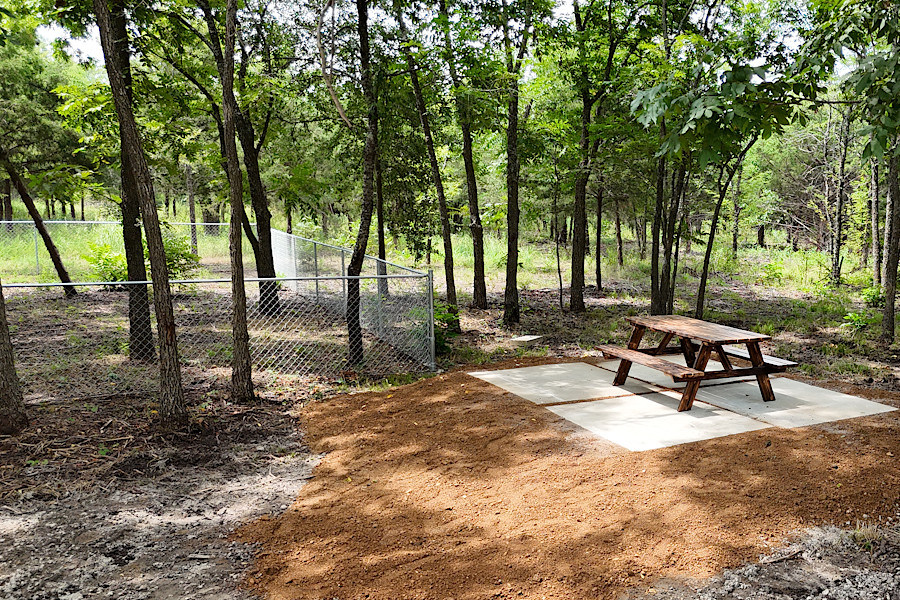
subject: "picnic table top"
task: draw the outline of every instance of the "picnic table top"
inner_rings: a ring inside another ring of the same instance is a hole
[[[626,320],[636,326],[642,326],[655,331],[669,333],[699,341],[716,344],[734,344],[763,341],[771,338],[767,335],[678,315],[654,315],[652,316],[638,316],[626,317]]]

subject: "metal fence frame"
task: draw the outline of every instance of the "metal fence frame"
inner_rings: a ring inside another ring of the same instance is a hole
[[[346,325],[347,284],[351,280],[358,280],[363,288],[360,308],[360,321],[368,337],[379,339],[381,344],[392,347],[401,355],[412,358],[418,369],[435,371],[435,351],[433,274],[395,264],[367,255],[364,260],[362,275],[347,276],[348,253],[352,254],[352,250],[285,233],[273,228],[273,251],[276,255],[276,278],[244,278],[248,293],[261,282],[274,281],[285,287],[285,294],[292,298],[300,297],[320,305],[336,318],[343,318]],[[93,288],[152,285],[152,282],[121,282],[79,281],[68,285]],[[171,280],[173,286],[212,286],[232,283],[228,278]],[[12,290],[62,287],[61,282],[47,283],[4,283],[4,288]],[[114,221],[46,221],[54,226],[105,225],[118,227],[122,224]],[[36,247],[36,266],[40,268],[40,242],[35,229]],[[0,229],[5,224],[34,225],[30,221],[0,221]],[[278,253],[274,247],[278,244],[286,244],[291,251]],[[206,223],[169,223],[173,225],[203,227]],[[334,292],[339,286],[342,298],[336,304]],[[313,274],[303,273],[306,264],[312,265]],[[415,328],[416,338],[411,337],[408,330]],[[395,373],[415,371],[413,367]],[[304,254],[304,248],[312,250]],[[397,294],[391,294],[392,287]]]

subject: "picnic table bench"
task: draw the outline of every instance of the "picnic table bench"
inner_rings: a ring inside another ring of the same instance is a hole
[[[798,365],[792,361],[762,354],[759,344],[771,336],[678,315],[656,315],[627,317],[633,328],[627,348],[610,345],[599,345],[604,356],[622,359],[613,383],[618,386],[624,384],[633,363],[638,363],[662,372],[671,377],[676,382],[686,382],[678,410],[683,411],[690,410],[701,382],[716,379],[755,375],[764,401],[774,401],[775,397],[768,375]],[[655,347],[639,348],[644,335],[647,330],[663,333],[662,341]],[[708,362],[714,352],[724,368],[707,371]],[[660,357],[674,354],[684,355],[687,367]],[[742,359],[751,362],[751,367],[734,367],[729,357]],[[678,340],[678,345],[669,345],[676,336]],[[745,349],[735,345],[745,345]]]

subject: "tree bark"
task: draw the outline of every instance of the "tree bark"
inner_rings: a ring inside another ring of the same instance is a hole
[[[898,264],[900,257],[900,156],[895,154],[888,159],[888,205],[892,208],[889,217],[891,233],[889,243],[889,250],[885,258],[884,290],[885,294],[885,306],[883,311],[882,330],[882,338],[885,342],[893,343],[895,333],[895,307]]]
[[[0,165],[5,169],[32,219],[50,257],[61,283],[65,284],[72,283],[69,275],[63,264],[61,257],[38,211],[26,185],[17,171],[10,161],[5,150],[0,149]],[[65,296],[70,298],[78,294],[74,286],[69,285],[63,287]]]
[[[198,241],[196,221],[196,212],[195,189],[192,168],[189,163],[185,165],[185,182],[188,194],[188,205],[189,211],[191,250],[193,254],[198,255]]]
[[[274,264],[271,233],[271,216],[266,192],[261,179],[259,164],[259,152],[255,144],[256,136],[251,119],[236,106],[235,111],[235,127],[243,152],[243,161],[247,173],[250,192],[251,204],[256,220],[256,233],[258,241],[258,252],[255,254],[258,278],[275,278],[276,274]],[[277,294],[278,286],[276,282],[260,282],[260,311],[267,315],[277,314],[280,310],[280,302]],[[243,211],[243,198],[240,207]]]
[[[661,156],[657,163],[656,192],[654,210],[654,215],[651,228],[652,236],[650,251],[651,255],[651,293],[650,314],[655,315],[665,313],[666,303],[664,298],[665,294],[661,289],[660,264],[659,260],[662,223],[665,198],[665,188],[666,158]]]
[[[871,184],[870,200],[871,204],[871,251],[873,258],[873,286],[881,286],[882,259],[882,249],[880,237],[880,216],[879,204],[880,206],[879,173],[878,162],[876,158],[871,158],[871,175],[872,179]]]
[[[510,84],[508,103],[507,148],[507,167],[506,171],[507,191],[507,250],[506,281],[504,301],[503,323],[507,327],[520,321],[520,312],[517,283],[519,223],[520,213],[518,191],[520,167],[518,157],[518,110],[519,100],[518,77],[516,73]]]
[[[117,114],[121,139],[122,153],[128,157],[128,164],[133,171],[136,191],[143,219],[151,266],[160,353],[160,383],[159,416],[164,426],[171,427],[185,424],[187,419],[176,340],[176,331],[167,266],[150,171],[146,160],[125,81],[116,59],[110,13],[105,0],[92,0],[100,34],[111,91]]]
[[[603,289],[602,283],[601,240],[602,217],[603,195],[604,190],[602,185],[598,185],[596,193],[596,227],[597,231],[596,235],[595,272],[598,293]]]
[[[229,186],[230,210],[229,244],[231,267],[232,299],[232,329],[233,345],[231,391],[232,401],[246,403],[255,400],[252,378],[252,368],[247,321],[247,304],[244,277],[241,228],[242,220],[246,218],[243,205],[243,184],[236,140],[239,110],[234,93],[234,75],[235,65],[234,54],[237,20],[237,0],[227,0],[226,5],[224,39],[220,40],[217,21],[211,8],[206,0],[200,0],[199,4],[204,14],[211,43],[213,47],[223,96],[223,137]],[[260,223],[260,233],[263,228]]]
[[[439,10],[445,20],[444,37],[447,61],[453,89],[455,106],[462,135],[463,147],[462,151],[466,181],[466,188],[470,220],[470,229],[473,245],[474,278],[473,285],[473,307],[485,310],[488,305],[485,278],[483,229],[480,214],[473,148],[471,107],[463,100],[462,82],[456,67],[456,60],[449,28],[450,17],[445,0],[439,0]]]
[[[2,220],[7,221],[13,221],[12,193],[12,187],[11,180],[7,178],[4,181],[2,191]],[[13,226],[8,224],[7,228],[11,231]]]
[[[851,109],[848,108],[843,119],[840,133],[841,153],[839,165],[839,177],[837,189],[833,236],[831,280],[833,285],[838,286],[841,282],[843,235],[843,226],[845,207],[846,173],[846,165],[850,134]]]
[[[369,41],[367,0],[356,0],[358,19],[358,32],[360,44],[360,63],[363,94],[367,107],[367,129],[363,153],[363,168],[362,201],[359,230],[348,269],[348,276],[358,277],[361,272],[365,256],[374,205],[374,187],[375,169],[378,151],[377,145],[378,135],[378,113],[377,100],[374,88]],[[361,305],[360,280],[353,278],[348,280],[347,315],[349,346],[348,360],[351,365],[360,364],[364,359],[361,321],[360,316]]]
[[[623,245],[622,227],[621,223],[620,204],[618,196],[614,196],[615,222],[615,230],[617,249],[617,263],[619,267],[624,266]],[[600,255],[598,247],[598,257]]]
[[[387,276],[386,251],[384,206],[383,181],[380,156],[376,155],[375,182],[375,209],[377,225],[376,225],[378,253],[377,274],[380,276],[377,282],[378,292],[381,297],[387,297],[389,293],[388,279],[383,276]]]
[[[435,186],[440,216],[444,253],[444,266],[448,309],[452,316],[452,322],[448,324],[451,331],[460,332],[457,295],[454,273],[454,265],[450,218],[439,163],[437,158],[430,124],[430,120],[418,76],[418,64],[408,47],[405,43],[402,47],[405,56],[415,97],[418,112],[431,168],[433,182]],[[402,15],[398,13],[398,21],[404,38],[409,38],[405,22]]]
[[[713,249],[720,211],[736,171],[742,162],[747,153],[758,138],[754,136],[744,147],[737,157],[735,166],[729,170],[726,164],[721,167],[718,183],[718,189],[719,195],[712,219],[709,236],[705,252],[695,311],[695,318],[703,319],[705,296],[710,262]],[[722,177],[727,173],[724,182]]]
[[[732,240],[732,255],[733,259],[737,259],[738,255],[739,227],[739,219],[743,207],[741,201],[741,188],[743,167],[741,164],[738,168],[737,179],[735,183],[735,191],[733,197],[733,217]]]
[[[14,353],[8,323],[2,287],[2,282],[0,282],[0,435],[14,435],[20,432],[27,426],[29,422],[25,408],[23,395],[18,377],[15,368]]]
[[[133,168],[130,163],[130,156],[120,150],[122,196],[120,206],[122,218],[122,232],[127,274],[129,281],[142,282],[147,280],[147,275],[141,229],[139,196]],[[129,355],[133,360],[152,361],[156,356],[150,314],[150,303],[148,286],[143,284],[128,285],[129,341]],[[110,21],[114,59],[123,80],[129,104],[133,104],[132,78],[125,6],[124,0],[113,0],[111,4]]]

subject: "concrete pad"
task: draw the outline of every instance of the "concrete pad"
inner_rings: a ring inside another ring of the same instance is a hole
[[[695,399],[778,427],[793,428],[893,411],[892,407],[857,397],[813,386],[786,378],[771,379],[776,400],[772,402],[763,402],[756,380],[700,389]]]
[[[607,398],[659,391],[659,387],[631,379],[625,386],[612,386],[614,374],[607,370],[584,363],[564,363],[502,370],[471,372],[470,375],[491,383],[505,390],[538,404],[545,404],[603,398]]]
[[[674,382],[671,377],[661,372],[646,366],[633,363],[629,371],[629,382],[632,378],[660,387],[670,389],[682,389],[686,386],[686,382]],[[714,386],[727,382],[748,381],[755,381],[755,376],[747,376],[705,381],[701,382],[701,387]],[[621,361],[617,359],[598,363],[598,366],[604,369],[616,372]],[[686,362],[682,355],[667,355],[660,358],[685,366]],[[708,363],[708,370],[720,370],[724,367],[717,361],[711,359]]]
[[[677,412],[680,395],[672,391],[665,393],[626,396],[588,402],[551,406],[547,409],[593,433],[633,451],[642,451],[736,434],[768,428],[769,424],[754,420],[702,402],[695,402],[691,411]]]

